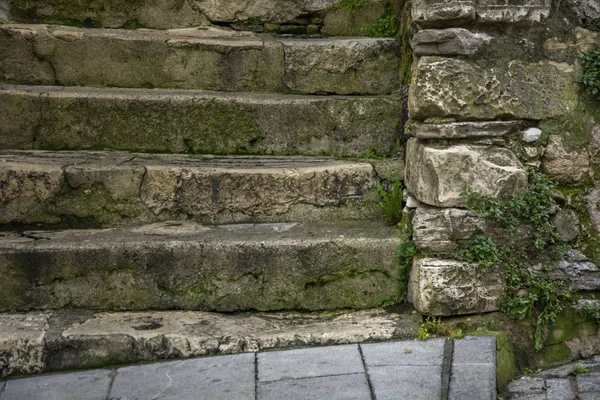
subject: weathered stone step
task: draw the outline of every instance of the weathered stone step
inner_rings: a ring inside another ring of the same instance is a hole
[[[398,295],[400,289],[396,251],[401,240],[393,227],[387,227],[381,222],[357,221],[336,223],[237,225],[208,226],[190,222],[167,222],[128,228],[100,230],[30,231],[22,233],[3,232],[0,241],[0,311],[42,309],[83,308],[106,310],[180,309],[227,312],[245,310],[325,310],[373,307]]]
[[[91,227],[124,225],[178,219],[190,219],[206,223],[275,222],[378,218],[379,213],[376,204],[380,199],[375,186],[380,182],[375,168],[368,162],[335,160],[331,158],[249,156],[220,157],[216,156],[168,155],[111,152],[2,151],[0,155],[0,181],[4,182],[0,190],[0,224],[16,223],[21,224],[42,223],[57,224],[64,220],[86,220]],[[393,167],[398,161],[377,161]]]
[[[270,349],[368,342],[415,337],[421,319],[420,315],[406,311],[402,313],[391,313],[378,308],[364,311],[306,314],[289,312],[230,314],[226,315],[206,312],[160,311],[107,313],[94,314],[89,311],[66,311],[36,312],[21,314],[0,314],[0,377],[60,370],[101,367],[111,365],[163,359],[186,358],[219,354],[232,354]]]
[[[0,0],[0,19],[8,18],[14,21],[29,23],[43,23],[114,28],[139,28],[164,29],[206,25],[211,23],[218,24],[227,24],[234,29],[279,32],[336,35],[358,35],[366,24],[374,24],[388,12],[388,8],[397,6],[385,0],[363,0],[344,6],[343,0],[268,0],[256,1],[206,0],[163,0],[159,2],[152,0],[131,1],[97,0],[83,2],[76,0],[11,0],[3,7],[6,0]],[[7,15],[1,15],[5,6]]]
[[[322,96],[192,91],[161,89],[133,89],[74,87],[0,85],[0,149],[111,149],[150,152],[222,154],[289,154],[320,155],[330,152],[337,155],[356,156],[369,150],[379,154],[387,154],[393,150],[397,140],[397,128],[402,108],[402,98],[395,96]]]
[[[10,83],[76,86],[149,87],[241,91],[354,94],[387,94],[393,92],[396,87],[400,54],[398,40],[383,38],[339,38],[305,39],[263,37],[213,29],[183,29],[166,31],[85,29],[59,26],[33,25],[0,25],[0,81]]]

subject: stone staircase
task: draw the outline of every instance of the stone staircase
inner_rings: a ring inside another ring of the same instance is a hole
[[[193,320],[195,325],[216,318],[210,333],[202,332],[202,341],[229,336],[226,320],[197,312],[281,311],[330,311],[376,307],[397,298],[401,290],[396,253],[401,237],[380,219],[378,187],[388,188],[403,176],[403,161],[398,156],[403,104],[400,71],[402,56],[398,39],[356,36],[362,27],[395,10],[386,2],[370,1],[351,11],[334,1],[297,3],[275,0],[253,5],[216,2],[96,2],[84,11],[76,1],[3,2],[7,24],[0,24],[0,266],[0,329],[6,336],[0,343],[1,375],[222,352],[221,346],[206,345],[207,351],[182,349],[195,346],[197,334],[160,328],[170,322]],[[121,336],[102,333],[92,352],[71,340],[57,340],[63,329],[94,319],[91,311],[116,311],[123,331],[135,321],[155,320],[139,329],[158,332],[135,353],[119,357]],[[341,337],[337,342],[413,336],[416,329],[413,317],[405,330],[395,317],[386,317],[369,324],[389,333]],[[297,337],[298,343],[336,343],[325,339],[330,331],[321,323],[308,340]],[[155,341],[174,334],[188,344],[171,351]],[[98,342],[108,344],[110,356],[99,356]],[[81,357],[60,355],[70,347],[80,349]],[[233,336],[249,339],[250,330]],[[173,310],[195,310],[196,316]],[[133,310],[143,314],[128,317]]]

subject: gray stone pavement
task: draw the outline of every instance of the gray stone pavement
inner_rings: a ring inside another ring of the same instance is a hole
[[[351,399],[362,400],[421,400],[448,399],[473,400],[496,399],[495,364],[495,337],[468,337],[460,340],[439,338],[426,341],[406,341],[332,346],[220,356],[128,366],[124,367],[30,377],[0,382],[0,400],[151,400],[160,399],[259,400]]]

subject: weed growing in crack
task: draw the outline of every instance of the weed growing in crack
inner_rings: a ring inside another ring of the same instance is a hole
[[[387,192],[380,184],[377,189],[382,200],[377,206],[384,212],[383,217],[385,221],[391,224],[397,223],[401,220],[403,205],[402,207],[403,193],[402,184],[398,181],[396,181],[393,186],[391,191]]]

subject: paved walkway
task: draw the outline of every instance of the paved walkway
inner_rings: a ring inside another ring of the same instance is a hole
[[[495,399],[495,339],[491,337],[468,337],[461,340],[439,339],[336,346],[209,357],[61,374],[47,375],[21,379],[12,379],[0,384],[0,400],[105,400],[109,399],[132,400],[179,399],[236,400],[357,399],[431,400],[438,399],[474,400]]]

